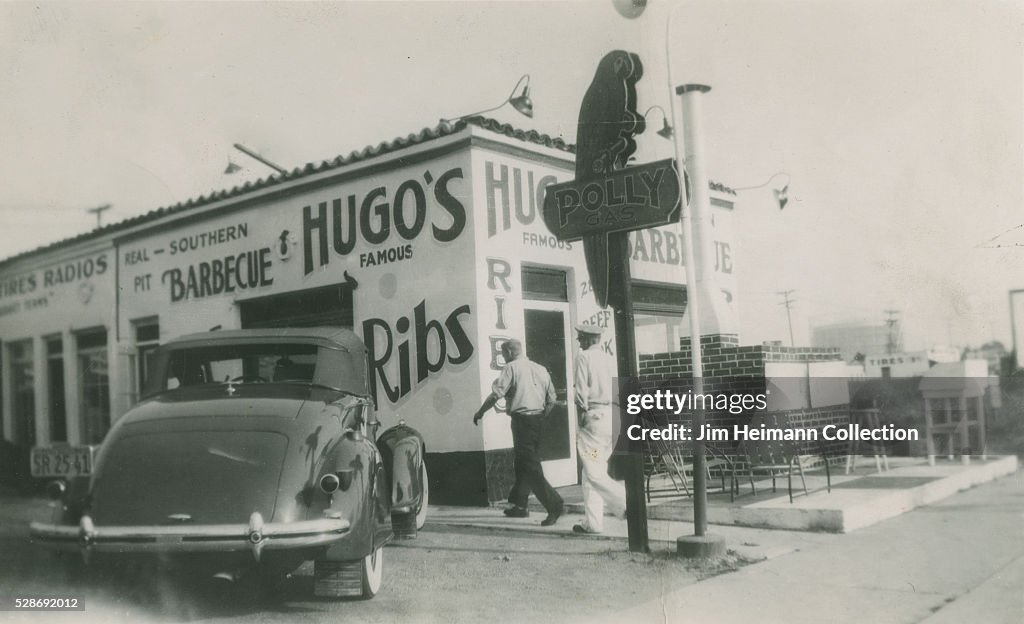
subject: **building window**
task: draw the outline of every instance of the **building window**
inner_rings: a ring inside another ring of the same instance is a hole
[[[631,288],[633,303],[637,353],[647,354],[679,351],[681,336],[688,335],[688,331],[682,328],[681,324],[686,308],[687,297],[685,287],[678,285],[634,280]]]
[[[147,382],[152,360],[159,343],[160,332],[158,319],[153,318],[133,322],[136,352],[134,366],[135,382],[133,386],[134,394],[132,398],[133,404],[138,399]]]
[[[528,266],[522,266],[521,271],[522,290],[524,299],[534,300],[568,302],[568,292],[566,276],[566,272],[562,270],[542,267]]]
[[[63,342],[60,336],[46,339],[48,400],[50,427],[50,440],[54,442],[67,442],[66,406],[65,401]]]
[[[30,339],[9,344],[13,417],[13,439],[16,444],[30,447],[35,445],[35,402],[33,344]]]
[[[355,287],[355,281],[347,281],[339,284],[276,295],[265,296],[238,302],[241,324],[242,328],[309,327],[328,326],[353,328],[354,321],[353,291]]]
[[[81,421],[81,437],[84,444],[99,444],[110,427],[110,399],[107,346],[107,337],[105,329],[79,334],[77,338],[79,375],[79,386],[81,401],[80,415]]]

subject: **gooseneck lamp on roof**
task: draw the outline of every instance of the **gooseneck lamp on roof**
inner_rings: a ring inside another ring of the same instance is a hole
[[[283,175],[288,174],[286,170],[278,165],[267,159],[258,153],[239,143],[232,145],[239,151],[266,166],[274,170],[279,174]],[[239,171],[243,168],[229,160],[228,165],[223,174],[229,175]]]
[[[664,109],[658,105],[653,105],[646,110],[643,115],[645,119],[651,111],[656,109],[660,111],[663,117],[663,127],[655,133],[665,139],[671,139],[674,134],[674,129],[668,122],[668,117]]]
[[[533,105],[530,95],[530,89],[529,84],[530,78],[529,74],[524,74],[518,81],[507,98],[498,105],[494,107],[448,119],[441,119],[442,122],[453,123],[462,119],[475,116],[494,111],[502,107],[506,104],[511,104],[514,109],[523,115],[529,118],[533,118]],[[522,84],[522,90],[520,94],[516,95],[519,90]]]

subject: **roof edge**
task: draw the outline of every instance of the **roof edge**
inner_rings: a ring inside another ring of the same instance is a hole
[[[78,235],[49,243],[0,260],[0,269],[30,257],[43,254],[63,247],[111,236],[128,229],[172,215],[189,211],[231,198],[243,196],[254,191],[270,188],[317,174],[367,161],[462,132],[470,126],[476,127],[527,143],[541,146],[575,155],[575,145],[535,130],[524,130],[488,117],[476,115],[454,120],[441,120],[439,124],[410,134],[329,159],[305,164],[279,174],[275,174],[226,189],[216,190],[109,224]],[[712,180],[709,185],[712,190],[736,196],[736,191]]]

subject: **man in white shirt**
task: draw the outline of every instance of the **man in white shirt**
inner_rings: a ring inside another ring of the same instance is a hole
[[[522,343],[517,339],[511,339],[502,344],[501,349],[506,365],[492,387],[492,391],[474,415],[473,421],[476,426],[487,411],[503,398],[506,402],[506,410],[510,417],[513,437],[515,483],[508,497],[511,506],[504,511],[505,516],[523,518],[530,516],[527,506],[530,491],[535,494],[548,513],[541,526],[552,526],[564,511],[563,499],[544,477],[539,451],[544,424],[556,401],[556,394],[548,371],[542,366],[528,359],[523,353]]]
[[[581,349],[575,360],[575,389],[579,426],[577,433],[577,447],[582,466],[585,515],[584,523],[573,525],[573,533],[602,533],[605,502],[616,516],[624,516],[626,509],[624,483],[614,481],[608,474],[608,461],[612,451],[613,425],[611,404],[613,383],[616,372],[615,360],[599,346],[602,328],[586,324],[576,325],[578,341]]]

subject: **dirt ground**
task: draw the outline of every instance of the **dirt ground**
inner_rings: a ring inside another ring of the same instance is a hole
[[[47,517],[46,502],[40,499],[0,498],[0,593],[6,595],[83,595],[86,612],[62,613],[0,613],[0,620],[35,622],[104,622],[113,621],[176,622],[189,621],[300,622],[335,622],[341,617],[360,622],[614,622],[616,612],[659,599],[664,592],[733,570],[749,562],[734,554],[701,565],[674,557],[668,544],[655,544],[652,555],[629,554],[625,541],[428,525],[417,539],[393,543],[385,549],[384,584],[379,594],[370,601],[330,602],[312,599],[312,567],[308,563],[272,591],[256,582],[227,583],[199,578],[147,574],[80,579],[66,575],[59,560],[27,543],[27,521]]]

